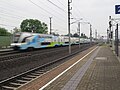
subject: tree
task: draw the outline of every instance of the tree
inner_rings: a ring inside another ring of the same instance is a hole
[[[78,37],[80,36],[76,33],[72,36],[74,37]]]
[[[36,19],[25,19],[27,20],[23,20],[20,26],[22,32],[29,32],[42,33],[46,34],[48,31],[48,29],[47,24],[43,23],[45,22],[41,23],[42,22]]]
[[[72,37],[73,36],[70,32],[70,36]],[[68,34],[64,36],[69,36],[69,34]]]
[[[54,32],[50,33],[55,36],[59,36],[59,34]]]
[[[89,38],[83,33],[81,33],[81,38]]]
[[[21,30],[16,27],[12,30],[14,30],[13,33],[21,32]]]
[[[2,28],[0,26],[0,36],[4,36],[9,35],[11,34],[6,30],[8,29]]]

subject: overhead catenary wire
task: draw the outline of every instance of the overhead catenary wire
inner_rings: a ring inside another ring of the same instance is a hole
[[[9,13],[9,14],[14,15],[21,18],[26,18],[34,16],[33,15],[33,13],[29,13],[28,11],[26,12],[21,11],[23,12],[21,12],[20,8],[19,8],[15,6],[14,6],[13,2],[12,4],[10,3],[7,4],[11,6],[14,8],[9,8],[3,7],[5,8],[1,7],[0,5],[0,10],[2,8],[2,11]],[[45,16],[47,17],[48,16],[42,13],[39,14],[42,14],[45,19],[44,15]],[[13,13],[13,12],[17,12],[18,13]],[[18,8],[19,10],[16,9]],[[6,10],[7,11],[5,11],[5,10]],[[18,14],[19,14],[19,15],[18,16]],[[35,13],[35,15],[36,15],[36,14]]]
[[[53,14],[49,11],[48,11],[42,7],[35,3],[31,0],[27,0],[42,10],[51,15],[55,17],[60,19],[60,20],[62,19],[58,17]],[[64,20],[63,19],[63,21],[64,21]]]
[[[6,4],[7,3],[8,6],[6,7],[2,7],[2,4],[1,6],[0,4],[0,9],[2,9],[2,11],[6,11],[13,14],[13,13],[15,14],[20,14],[15,16],[22,17],[24,17],[20,15],[23,14],[23,13],[24,12],[20,13],[20,7],[18,11],[17,9],[19,8],[13,5],[15,4],[11,3],[13,4],[6,2],[4,3],[3,4]],[[16,10],[17,12],[18,13],[14,13]],[[9,5],[9,9],[8,7]],[[1,1],[0,3],[1,4]],[[3,5],[3,6],[4,6],[5,5]],[[24,16],[25,16],[25,15],[24,14]]]
[[[3,8],[7,8],[2,10],[6,12],[0,12],[1,14],[1,18],[3,14],[4,17],[9,17],[15,19],[12,21],[16,21],[16,19],[23,19],[28,17],[31,16],[34,18],[34,17],[38,16],[36,19],[40,17],[40,18],[44,20],[43,21],[47,19],[48,19],[47,22],[48,23],[49,23],[48,20],[49,22],[49,17],[53,17],[53,24],[55,21],[54,28],[52,29],[56,28],[60,27],[59,28],[58,30],[62,30],[64,29],[62,28],[67,29],[67,22],[66,24],[67,20],[67,11],[68,13],[67,8],[67,3],[65,3],[60,0],[56,0],[56,2],[53,0],[44,0],[43,2],[46,1],[45,3],[42,3],[47,5],[45,6],[51,7],[48,9],[46,9],[46,7],[45,8],[43,7],[44,5],[43,6],[39,4],[38,1],[40,1],[41,3],[41,1],[42,0],[38,0],[37,3],[32,0],[27,0],[28,1],[27,3],[30,7],[31,9],[31,7],[34,8],[36,6],[42,9],[41,10],[39,17],[38,15],[39,13],[39,10],[36,15],[35,13],[37,12],[33,13],[29,13],[28,14],[29,10],[24,13],[20,12],[21,11],[23,10],[19,7],[17,7],[14,2],[13,0],[13,2],[11,1],[10,5],[14,4],[12,5],[14,6],[9,6],[11,7],[15,6],[18,8],[11,8],[5,7]],[[70,16],[74,16],[75,18],[76,14],[78,18],[80,14],[79,15],[79,11],[78,13],[76,9],[75,9],[76,11],[75,15],[74,13]],[[29,2],[31,1],[35,4],[32,6],[32,4],[29,5]],[[50,10],[54,11],[52,12],[49,10],[50,8],[52,9]],[[7,6],[10,4],[6,1],[8,5]],[[58,12],[60,15],[60,16],[58,15],[57,17]],[[66,16],[66,18],[62,17],[65,16]],[[10,11],[8,10],[13,9]],[[31,12],[35,11],[33,10],[34,11],[29,11]],[[52,8],[53,6],[55,8]],[[72,7],[75,8],[76,8],[77,7]],[[62,7],[64,6],[65,8]],[[16,10],[19,9],[21,10]],[[43,19],[44,18],[45,16],[45,19]],[[51,6],[50,4],[51,2]],[[1,8],[1,4],[0,6]],[[8,22],[10,22],[9,20]],[[61,4],[58,4],[59,3]],[[6,10],[8,11],[5,11]],[[24,15],[25,14],[27,15]],[[37,16],[34,16],[35,15]]]
[[[67,4],[66,6],[61,2],[58,0],[57,0],[60,4],[66,8]]]
[[[12,13],[15,11],[9,9],[8,11],[7,8],[0,7],[1,11],[0,13],[8,14],[9,15],[13,15],[20,18],[26,18],[23,16],[20,15],[22,14],[17,15],[16,13]]]
[[[49,6],[44,3],[43,3],[45,6],[50,8],[55,12],[56,12],[62,16],[65,17],[65,15],[60,12],[56,10],[55,10]],[[43,1],[37,0],[41,3]],[[53,5],[53,4],[52,3],[52,5]]]
[[[3,19],[2,22],[13,22],[13,21],[16,21],[18,18],[24,19],[24,18],[27,18],[28,16],[26,16],[24,17],[24,15],[21,15],[25,13],[20,13],[19,16],[14,14],[18,14],[18,12],[17,13],[14,13],[16,11],[16,7],[14,8],[1,7],[2,5],[0,6],[1,8],[0,8],[2,12],[0,12],[0,13],[3,13],[1,14],[1,19]],[[8,20],[10,16],[10,19],[13,18],[14,20]],[[57,24],[61,26],[61,28],[63,28],[61,24]],[[43,14],[43,16],[45,16],[45,14],[41,13],[40,14]],[[48,18],[46,14],[46,20]],[[56,19],[60,21],[61,19]],[[2,14],[6,14],[2,16]],[[27,14],[27,15],[31,15],[31,14]],[[7,25],[4,25],[4,26],[7,26]],[[9,5],[12,6],[10,4]],[[14,22],[15,24],[16,22]],[[3,16],[5,16],[3,17]],[[2,9],[1,8],[2,8]],[[4,17],[5,17],[5,18]],[[8,19],[7,18],[8,18]],[[57,21],[58,22],[58,21]]]
[[[57,5],[51,1],[50,0],[46,0],[61,10],[66,13],[67,13],[67,11]]]
[[[30,0],[28,0],[28,1],[36,6],[47,13],[51,15],[50,16],[52,15],[53,16],[59,19],[56,19],[62,21],[62,23],[65,23],[65,19],[62,20],[61,18],[56,16],[42,7]],[[63,27],[60,23],[59,25]]]

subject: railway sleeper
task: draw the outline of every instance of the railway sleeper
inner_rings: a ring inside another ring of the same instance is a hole
[[[3,90],[13,90],[18,89],[16,87],[6,86],[2,86]]]
[[[11,82],[10,84],[19,86],[23,85],[23,84]]]
[[[27,77],[23,77],[21,78],[29,81],[33,79],[34,78]]]
[[[37,74],[42,74],[46,72],[44,72],[38,71],[34,72]]]
[[[16,80],[16,81],[24,83],[27,83],[29,81],[27,80]]]
[[[42,74],[35,73],[31,73],[31,75],[40,76]]]
[[[27,75],[27,77],[33,78],[37,78],[36,77],[35,75]]]

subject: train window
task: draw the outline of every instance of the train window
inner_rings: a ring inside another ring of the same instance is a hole
[[[25,42],[27,38],[32,37],[33,36],[27,36],[29,37],[25,37],[22,41],[23,44]]]
[[[65,44],[68,44],[70,42],[65,42]]]
[[[41,38],[40,34],[38,37],[39,38]]]
[[[52,36],[39,36],[39,38],[52,38]]]
[[[14,43],[18,43],[18,39],[17,41],[14,41]]]
[[[41,45],[50,45],[52,43],[48,42],[42,42]]]
[[[15,37],[20,37],[20,35],[15,35]]]
[[[15,34],[13,40],[14,43],[18,43],[20,36],[20,34]]]

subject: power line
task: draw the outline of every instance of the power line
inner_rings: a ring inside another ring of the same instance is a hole
[[[62,3],[58,0],[57,0],[62,6],[66,7],[68,5],[64,6],[66,5],[62,5],[64,4]]]
[[[65,17],[63,14],[58,11],[54,10],[53,8],[49,7],[50,8],[54,11],[60,14],[62,14],[60,15]],[[47,7],[49,6],[44,3],[42,4],[46,5]],[[41,2],[43,1],[37,0],[40,2]]]
[[[57,1],[65,7],[59,0],[57,0]],[[73,19],[74,17],[71,13],[71,16],[73,16]],[[67,13],[66,9],[65,12],[66,13]],[[49,1],[50,0],[48,0],[48,1]]]
[[[27,1],[29,1],[36,6],[43,10],[49,14],[50,14],[52,13],[43,8],[38,5],[37,4],[30,0]]]
[[[31,0],[27,0],[39,8],[43,10],[49,14],[50,14],[55,17],[60,19],[56,19],[59,20],[61,20],[64,24],[65,20],[64,22],[65,18],[63,21],[61,18],[57,17],[53,14],[45,9],[41,7],[32,1]],[[59,25],[63,26],[60,24],[59,24]]]
[[[41,7],[32,1],[31,0],[27,0],[29,1],[36,6],[45,11],[45,12],[54,16],[57,18],[59,17],[57,17],[53,14],[45,9]],[[60,20],[62,19],[60,18],[59,18]]]
[[[4,11],[4,14],[7,14],[10,15],[11,14],[21,18],[26,18],[22,16],[17,15],[13,14],[14,11],[11,10],[6,10],[6,8],[0,7],[1,10]],[[6,11],[9,11],[9,12],[5,13]],[[3,12],[0,12],[0,13],[3,13]],[[9,14],[8,14],[9,13]]]
[[[5,13],[3,14],[7,14],[5,16],[13,18],[13,17],[18,18],[16,17],[14,17],[16,16],[17,16],[21,18],[27,18],[25,17],[16,15],[15,15],[11,12],[15,12],[15,10],[11,8],[9,8],[10,10],[7,10],[7,8],[6,8],[1,7],[0,10],[2,8],[3,10],[1,11],[5,10],[3,11],[5,12],[6,9],[7,13]],[[44,15],[42,16],[46,16],[46,17],[48,16],[42,13],[39,13]],[[6,3],[11,6],[13,7],[12,4],[10,5],[10,3]],[[26,15],[30,15],[32,14],[28,14]],[[15,9],[17,8],[15,7],[14,5]],[[8,15],[8,11],[9,11],[9,13]],[[59,20],[61,20],[60,18]],[[2,5],[1,4],[1,6],[2,6]],[[22,12],[22,14],[23,14],[23,13]],[[20,13],[20,15],[21,15],[21,14]],[[12,16],[9,15],[12,15]],[[6,18],[6,20],[7,20],[7,19]],[[60,25],[60,24],[59,23],[59,25]]]
[[[11,6],[15,8],[13,9],[14,8],[9,8],[9,10],[6,10],[6,8],[0,7],[0,9],[3,8],[1,9],[11,12],[9,13],[14,12],[18,11],[17,12],[18,15],[19,12],[19,15],[23,14],[21,15],[23,16],[19,16],[17,15],[16,16],[24,18],[29,17],[30,17],[31,13],[28,14],[28,10],[27,13],[22,11],[21,13],[20,9],[21,8],[19,8],[15,6],[14,6],[13,2],[12,4],[9,3],[7,4]],[[17,10],[15,9],[18,8],[20,10]],[[45,14],[42,15],[45,16]],[[42,14],[41,12],[40,14]],[[13,13],[12,14],[13,16]],[[33,13],[32,12],[32,14],[33,14]],[[36,15],[36,14],[35,13],[35,15]],[[28,17],[28,15],[29,15],[29,16]],[[24,16],[26,17],[23,17]]]
[[[50,0],[46,0],[61,10],[66,13],[67,13],[67,11],[63,9],[51,1]]]

